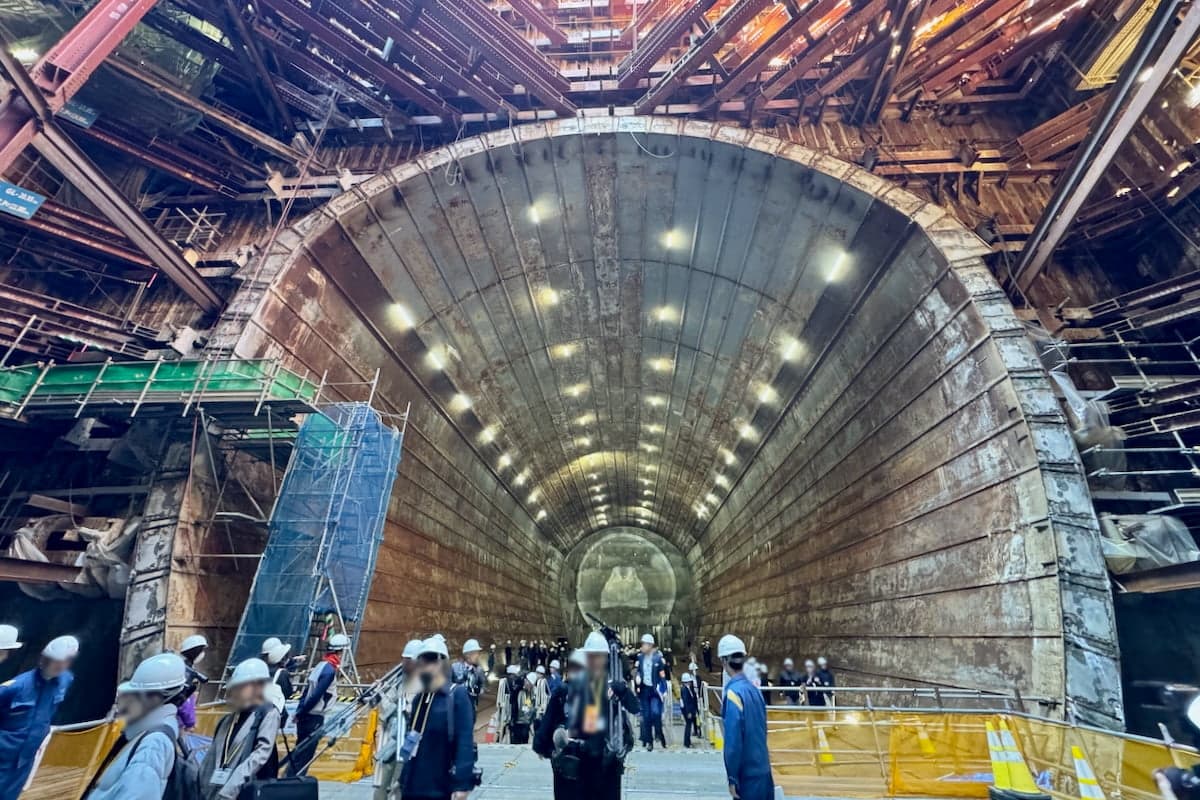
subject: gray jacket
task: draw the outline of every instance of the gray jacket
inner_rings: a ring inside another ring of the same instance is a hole
[[[231,728],[237,722],[238,712],[232,712],[221,718],[214,733],[212,742],[200,767],[200,789],[203,800],[232,800],[237,797],[243,787],[254,779],[275,751],[280,719],[279,711],[268,701],[246,717],[231,736]],[[219,768],[229,770],[224,780],[213,780]]]
[[[128,725],[124,734],[128,741],[102,774],[85,800],[161,800],[175,762],[175,739],[178,735],[177,707],[168,704],[159,707],[142,719]],[[154,728],[165,726],[176,732],[170,739],[162,732],[154,732]]]

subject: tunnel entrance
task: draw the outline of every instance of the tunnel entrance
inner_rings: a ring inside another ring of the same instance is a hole
[[[697,607],[690,565],[676,546],[662,536],[640,528],[616,527],[596,534],[577,545],[566,557],[562,574],[563,613],[570,625],[572,641],[579,640],[593,627],[587,620],[597,619],[619,631],[624,641],[636,642],[643,633],[652,633],[661,645],[682,652],[696,635],[698,622]]]
[[[859,168],[762,133],[696,121],[626,117],[558,120],[469,138],[379,174],[273,239],[257,280],[231,304],[239,313],[213,340],[243,357],[273,357],[336,384],[377,380],[376,403],[394,412],[412,402],[408,437],[362,639],[361,665],[390,665],[411,633],[441,630],[451,641],[553,639],[576,626],[580,574],[589,593],[610,581],[571,563],[601,531],[629,527],[681,554],[694,590],[697,638],[737,632],[763,662],[825,654],[846,682],[1014,690],[1085,722],[1118,726],[1122,715],[1111,595],[1083,470],[1044,370],[1011,307],[980,257],[988,248],[944,209]],[[638,596],[628,572],[615,581]]]

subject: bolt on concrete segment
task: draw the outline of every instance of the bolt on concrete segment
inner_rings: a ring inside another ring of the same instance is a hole
[[[623,797],[632,800],[659,798],[666,800],[727,800],[728,796],[721,753],[711,750],[660,750],[650,753],[638,749],[627,758]],[[480,745],[479,764],[484,772],[484,784],[471,795],[472,800],[552,800],[552,778],[549,762],[541,759],[524,745]],[[321,796],[323,800],[370,800],[372,791],[370,779],[354,784],[322,783]]]

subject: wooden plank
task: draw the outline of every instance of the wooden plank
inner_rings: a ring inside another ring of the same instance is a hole
[[[55,513],[68,514],[74,517],[82,517],[89,516],[89,509],[84,505],[40,494],[32,494],[26,501],[26,505]]]

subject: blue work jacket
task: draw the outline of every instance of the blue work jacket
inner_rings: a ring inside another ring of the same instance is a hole
[[[0,800],[15,800],[19,795],[32,769],[37,752],[49,731],[52,719],[63,700],[73,680],[73,675],[69,672],[50,680],[45,680],[36,668],[20,674],[10,681],[0,686]]]
[[[770,780],[771,770],[767,745],[767,727],[766,706],[760,689],[754,686],[745,675],[740,673],[729,679],[725,687],[722,702],[722,713],[724,733],[723,753],[728,782],[731,786],[738,787],[744,782]]]

